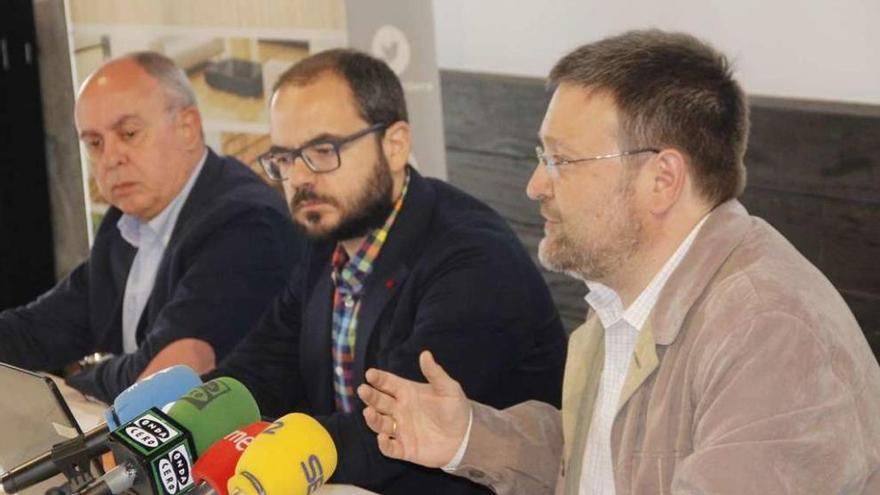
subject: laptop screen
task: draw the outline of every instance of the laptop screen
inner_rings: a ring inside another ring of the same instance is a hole
[[[5,472],[46,451],[56,444],[74,437],[81,432],[70,410],[64,401],[57,387],[50,378],[17,368],[0,362],[0,473]]]

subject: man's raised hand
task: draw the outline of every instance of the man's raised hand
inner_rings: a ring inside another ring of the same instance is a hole
[[[434,359],[429,351],[423,351],[419,357],[421,371],[428,380],[428,384],[411,381],[381,370],[371,369],[366,372],[367,383],[358,387],[357,393],[367,406],[363,412],[368,426],[378,434],[378,444],[381,452],[388,457],[399,459],[434,468],[445,466],[452,460],[465,436],[469,422],[471,406],[459,383],[452,379]]]

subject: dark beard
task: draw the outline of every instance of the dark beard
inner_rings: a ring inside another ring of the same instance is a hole
[[[328,232],[318,232],[309,230],[306,225],[294,222],[309,239],[319,241],[339,242],[364,236],[371,230],[382,226],[393,209],[392,193],[393,185],[389,167],[385,156],[380,153],[378,160],[374,167],[374,172],[369,178],[360,196],[351,203],[350,209],[344,212],[337,226]],[[296,191],[290,203],[291,211],[295,211],[296,207],[300,202],[308,200],[320,200],[339,206],[338,202],[318,195],[309,189],[302,189]],[[313,213],[314,217],[308,216],[306,221],[317,221],[321,218],[319,213]]]

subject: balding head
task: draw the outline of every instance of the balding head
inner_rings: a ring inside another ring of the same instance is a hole
[[[204,152],[201,121],[193,93],[185,74],[166,58],[158,54],[138,53],[109,61],[87,78],[80,91],[76,106],[76,122],[80,137],[88,154],[92,172],[104,198],[124,212],[147,222],[161,212],[182,189]]]
[[[154,52],[136,52],[109,61],[93,73],[84,83],[81,89],[80,94],[93,85],[105,83],[112,77],[119,78],[123,73],[135,77],[149,76],[154,79],[165,95],[168,110],[181,109],[190,106],[196,106],[197,102],[195,94],[184,71],[175,65],[173,61],[164,55]]]

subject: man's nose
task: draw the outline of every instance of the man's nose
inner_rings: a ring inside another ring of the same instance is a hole
[[[100,166],[108,171],[124,163],[126,158],[126,153],[123,146],[115,139],[111,137],[105,139],[101,156],[98,160]]]
[[[288,167],[286,177],[291,184],[289,184],[298,188],[304,185],[310,185],[314,183],[317,174],[312,171],[305,162],[305,158],[301,155],[295,159],[292,164]]]
[[[528,197],[533,200],[540,200],[548,198],[552,196],[552,179],[546,166],[539,162],[536,166],[527,184],[526,191]]]

